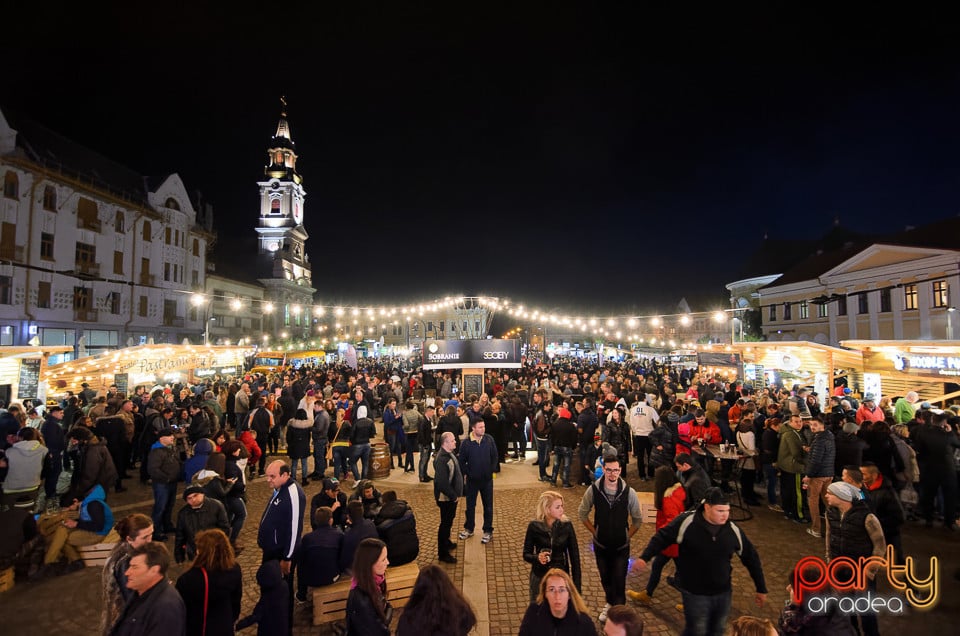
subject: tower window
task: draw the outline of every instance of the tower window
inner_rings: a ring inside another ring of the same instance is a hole
[[[171,197],[166,200],[164,204],[164,207],[174,210],[178,211],[181,209],[179,203],[175,199]]]
[[[281,208],[281,202],[279,198],[275,198],[271,200],[271,214],[280,214]]]

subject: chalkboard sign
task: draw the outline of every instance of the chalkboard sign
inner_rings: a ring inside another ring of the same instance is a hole
[[[473,394],[479,395],[483,393],[483,382],[484,376],[481,374],[464,374],[463,378],[464,390],[462,394],[464,399]]]
[[[21,360],[19,376],[18,396],[18,400],[30,399],[34,399],[38,397],[38,386],[41,362],[40,358],[27,358]]]
[[[114,383],[117,387],[117,391],[119,395],[128,396],[128,383],[129,377],[127,373],[119,373],[114,375]]]

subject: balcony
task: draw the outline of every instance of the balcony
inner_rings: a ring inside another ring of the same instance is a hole
[[[185,325],[185,320],[183,317],[171,316],[164,316],[163,325],[167,327],[174,327],[183,328]]]
[[[78,322],[98,322],[98,310],[94,309],[74,308],[74,320]]]
[[[150,274],[146,273],[141,273],[139,279],[139,284],[145,286],[155,286],[155,275]]]
[[[102,228],[102,222],[98,219],[85,218],[81,216],[77,216],[77,225],[78,229],[84,229],[93,231],[99,233]]]
[[[0,248],[0,260],[16,262],[23,262],[24,254],[24,250],[23,246],[8,246]]]
[[[75,264],[77,274],[84,276],[99,277],[100,271],[99,264],[94,262],[86,261],[77,261]]]

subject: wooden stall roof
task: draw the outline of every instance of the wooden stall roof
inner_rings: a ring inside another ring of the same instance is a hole
[[[777,342],[751,342],[737,343],[733,345],[722,345],[716,349],[727,348],[740,352],[745,362],[755,362],[760,357],[776,351],[789,352],[801,359],[801,367],[816,363],[820,363],[832,354],[834,368],[862,368],[862,355],[860,351],[843,348],[839,348],[808,341],[779,341]]]
[[[0,357],[34,358],[39,357],[45,354],[54,354],[72,352],[73,346],[4,346],[0,348]]]
[[[938,353],[955,355],[960,353],[960,341],[954,340],[846,340],[841,342],[841,346],[861,351],[875,351],[888,349],[913,353],[926,353],[933,354]]]

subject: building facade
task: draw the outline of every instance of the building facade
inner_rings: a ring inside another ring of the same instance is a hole
[[[145,177],[30,121],[18,122],[14,128],[0,112],[0,179],[3,183],[0,216],[0,345],[64,345],[74,347],[74,354],[64,354],[62,360],[137,344],[198,341],[203,329],[202,319],[191,311],[190,292],[204,289],[207,251],[213,239],[211,209],[192,200],[178,174],[155,179]]]

